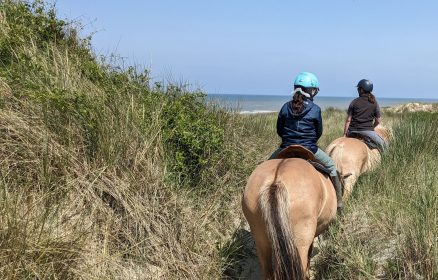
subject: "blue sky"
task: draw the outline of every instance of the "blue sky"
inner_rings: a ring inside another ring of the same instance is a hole
[[[94,33],[92,43],[96,53],[107,55],[114,52],[125,58],[128,63],[150,68],[155,79],[160,80],[185,81],[210,93],[287,95],[292,88],[295,75],[302,70],[315,73],[319,78],[322,96],[356,96],[354,87],[361,78],[368,78],[374,82],[374,91],[377,97],[395,97],[438,98],[437,86],[438,76],[438,1],[353,0],[327,1],[275,1],[224,0],[220,1],[170,0],[149,1],[57,0],[58,17],[81,21],[85,25],[84,34]]]

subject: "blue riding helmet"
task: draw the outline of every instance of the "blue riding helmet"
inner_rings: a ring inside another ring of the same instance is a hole
[[[307,88],[318,88],[319,90],[319,83],[317,78],[313,73],[307,72],[300,72],[296,77],[294,82],[294,86],[301,86]]]

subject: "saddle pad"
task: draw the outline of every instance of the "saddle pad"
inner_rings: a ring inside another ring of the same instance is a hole
[[[306,160],[313,165],[316,170],[325,175],[330,175],[330,170],[327,168],[322,164],[317,161],[313,153],[309,150],[299,145],[290,145],[281,151],[277,158],[281,159],[282,158],[301,158]]]
[[[316,161],[310,161],[309,159],[309,163],[311,163],[315,168],[317,170],[321,173],[325,175],[330,176],[330,170],[320,163]]]
[[[313,161],[315,160],[315,156],[314,155],[311,151],[300,145],[290,145],[282,150],[277,156],[278,159],[287,158],[301,158],[307,160]]]
[[[353,132],[349,134],[348,137],[355,138],[362,141],[363,143],[367,145],[369,149],[376,149],[382,154],[383,151],[381,147],[369,137],[365,135],[358,133]]]

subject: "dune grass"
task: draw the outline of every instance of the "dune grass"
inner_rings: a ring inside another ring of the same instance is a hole
[[[438,165],[436,159],[438,155],[438,128],[432,124],[438,121],[438,113],[407,113],[398,116],[399,120],[393,128],[394,138],[389,150],[383,157],[380,167],[376,170],[361,176],[354,189],[353,196],[348,202],[344,216],[339,223],[331,228],[317,263],[318,279],[436,279],[438,275],[437,251],[438,209]]]
[[[228,239],[238,220],[238,192],[255,162],[262,160],[258,146],[263,140],[250,137],[260,124],[245,125],[245,118],[206,104],[203,93],[183,85],[151,82],[147,71],[121,66],[123,61],[98,57],[92,53],[89,38],[81,39],[69,23],[57,19],[54,8],[41,2],[1,1],[0,6],[0,196],[0,279],[28,278],[49,279],[216,279],[223,267],[219,254],[221,242]]]

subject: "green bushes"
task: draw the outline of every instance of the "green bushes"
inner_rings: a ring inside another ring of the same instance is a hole
[[[1,13],[8,24],[0,27],[4,36],[0,37],[1,57],[0,73],[6,78],[7,84],[11,86],[13,95],[23,102],[27,100],[34,105],[38,104],[48,129],[60,136],[59,142],[73,146],[82,146],[91,161],[104,159],[109,163],[125,161],[129,145],[128,140],[130,133],[137,133],[136,137],[150,132],[150,127],[161,130],[163,134],[164,158],[169,168],[168,178],[172,179],[176,184],[194,187],[212,164],[227,153],[224,148],[224,119],[226,114],[206,105],[204,95],[200,92],[190,92],[182,86],[156,84],[151,87],[148,71],[139,71],[133,67],[123,68],[107,63],[105,58],[96,59],[89,49],[88,39],[78,39],[74,30],[65,21],[57,19],[53,7],[46,7],[43,1],[25,2],[5,1],[1,7]],[[149,122],[154,118],[154,124]],[[119,136],[115,142],[115,135]]]
[[[39,47],[45,47],[46,44],[64,39],[65,35],[63,30],[67,24],[63,21],[57,19],[53,8],[46,8],[43,1],[36,1],[32,3],[6,0],[2,4],[2,17],[9,25],[2,25],[0,44],[1,62],[9,66],[14,55],[13,50],[18,47],[30,42],[34,43]]]
[[[249,170],[255,158],[244,159],[242,133],[230,130],[241,121],[240,117],[206,104],[205,95],[198,91],[192,91],[185,87],[151,82],[148,71],[118,66],[117,57],[104,58],[94,56],[89,46],[89,38],[80,39],[70,24],[56,18],[53,7],[48,7],[42,2],[0,1],[0,173],[0,278],[35,278],[132,279],[134,273],[139,280],[152,277],[169,279],[188,278],[214,278],[220,272],[220,262],[215,259],[218,250],[211,240],[223,240],[229,234],[235,212],[232,202],[241,185],[244,170]]]
[[[204,95],[199,92],[193,94],[189,93],[180,92],[178,88],[170,87],[168,90],[168,96],[169,100],[164,108],[163,117],[165,121],[164,131],[164,141],[165,145],[174,175],[178,178],[178,182],[195,186],[202,177],[202,172],[219,159],[219,155],[223,156],[224,151],[224,128],[220,123],[219,117],[206,105]]]
[[[32,51],[46,52],[48,46],[54,43],[59,44],[66,43],[67,36],[65,32],[66,22],[57,19],[55,14],[54,7],[48,7],[41,1],[36,1],[32,3],[21,1],[16,1],[6,0],[1,2],[0,17],[3,23],[0,28],[0,60],[3,70],[18,67],[28,71],[27,67],[37,65],[29,65],[34,59]],[[26,73],[14,71],[2,71],[3,74],[15,78],[15,83],[20,84],[18,75]]]

